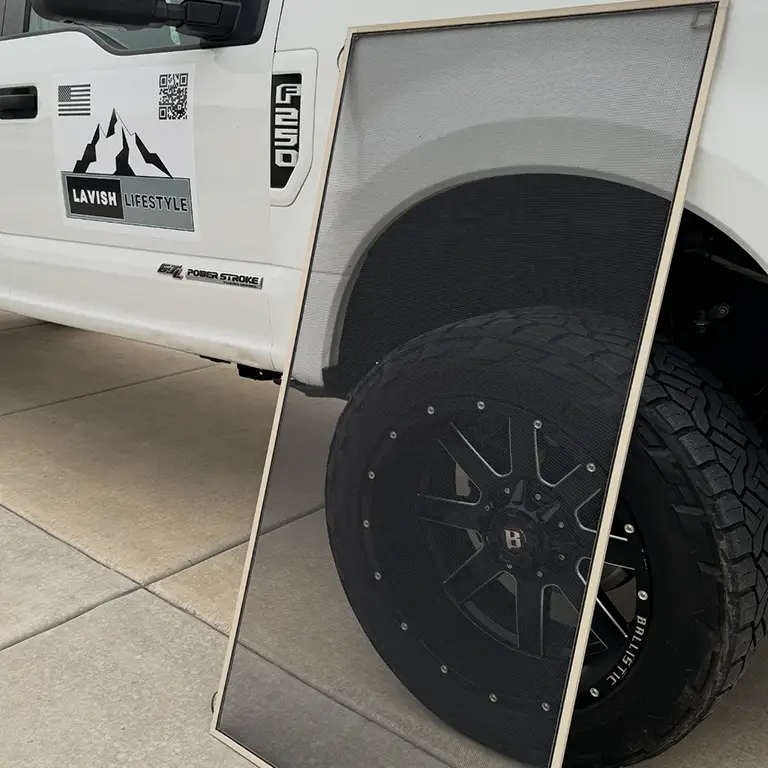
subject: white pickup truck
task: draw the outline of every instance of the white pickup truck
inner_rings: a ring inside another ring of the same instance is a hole
[[[240,374],[258,379],[279,378],[290,356],[297,300],[312,227],[343,49],[348,27],[547,8],[548,0],[387,0],[187,0],[179,5],[151,0],[0,0],[0,308],[52,322],[156,344],[239,365]],[[733,0],[713,82],[643,400],[637,421],[617,516],[632,554],[606,568],[566,761],[583,768],[621,766],[659,753],[686,735],[734,685],[766,630],[768,459],[761,445],[768,411],[768,235],[763,218],[768,210],[768,2]],[[417,336],[447,360],[460,339],[515,335],[518,308],[535,331],[561,325],[580,342],[615,346],[619,333],[528,308],[574,305],[574,287],[560,279],[563,256],[603,259],[650,247],[632,212],[665,204],[645,178],[607,176],[589,142],[594,126],[571,125],[571,154],[552,163],[539,150],[558,120],[538,122],[536,143],[514,122],[501,126],[505,141],[515,140],[516,154],[504,176],[482,177],[499,125],[436,136],[426,126],[406,155],[389,159],[387,174],[407,170],[402,199],[369,206],[376,179],[360,188],[337,218],[366,224],[341,233],[332,266],[315,277],[313,310],[292,373],[292,385],[312,395],[371,400],[383,396],[376,381],[358,386],[381,361],[405,358],[413,368],[426,364],[413,345]],[[338,494],[353,498],[349,467],[330,457],[329,527],[336,560],[347,588],[357,540],[340,533]],[[467,712],[445,712],[441,698],[418,684],[410,685],[425,704],[468,735],[505,752],[504,743]],[[631,274],[609,273],[600,312],[621,319],[632,291]],[[484,632],[494,634],[505,653],[548,656],[544,648],[527,645],[521,627],[505,633],[488,619]],[[611,591],[633,582],[640,601],[627,615],[611,604]],[[381,91],[379,108],[398,109],[408,94]],[[488,257],[502,242],[510,249],[503,271]],[[498,361],[493,374],[515,380],[514,361]],[[663,140],[630,123],[638,142]],[[371,616],[360,620],[382,654]],[[360,587],[351,599],[357,611],[365,597]],[[441,86],[450,100],[452,71]],[[523,280],[535,261],[538,278]],[[594,57],[616,55],[594,46]]]

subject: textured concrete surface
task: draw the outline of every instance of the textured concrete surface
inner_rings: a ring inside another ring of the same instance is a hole
[[[58,766],[85,768],[244,768],[248,762],[209,736],[210,697],[218,682],[226,639],[209,627],[146,592],[142,591],[111,601],[63,625],[0,652],[0,677],[3,681],[2,714],[0,721],[0,765],[16,768],[51,768]]]
[[[0,420],[0,500],[14,511],[110,567],[143,584],[162,577],[245,541],[250,532],[275,398],[264,396],[255,383],[238,378],[231,367],[217,366],[7,416]]]
[[[240,378],[231,366],[211,367],[8,415],[0,419],[0,502],[99,561],[141,583],[157,580],[247,540],[251,529],[278,391],[273,383],[258,383]],[[293,456],[301,458],[302,478],[276,469],[264,524],[267,529],[322,505],[325,456],[336,413],[306,414],[308,398],[302,396],[286,421],[284,443]]]
[[[225,709],[226,714],[220,728],[241,745],[258,744],[258,756],[281,768],[418,768],[446,768],[446,764],[396,735],[380,727],[365,717],[341,705],[255,654],[241,647],[238,656],[238,675],[233,680],[227,696],[238,703]]]
[[[225,633],[229,633],[234,615],[236,599],[245,563],[247,544],[242,544],[150,585],[149,589],[174,605],[188,612]]]
[[[209,698],[218,684],[226,643],[221,631],[229,628],[257,497],[278,387],[239,379],[231,367],[210,365],[194,357],[0,313],[0,506],[0,542],[0,765],[12,768],[106,767],[179,768],[246,766],[247,762],[209,736]],[[292,392],[265,508],[262,539],[256,556],[254,598],[249,602],[243,639],[260,653],[242,648],[231,693],[241,704],[226,711],[226,729],[241,739],[258,734],[263,754],[282,768],[506,766],[510,763],[453,732],[415,702],[373,652],[345,600],[329,553],[322,512],[324,462],[340,403],[314,400]],[[768,646],[761,649],[744,679],[706,722],[681,744],[646,765],[652,768],[768,768]]]
[[[135,584],[124,577],[102,566],[71,547],[59,541],[15,515],[0,507],[0,649],[45,630],[135,588]]]
[[[376,654],[360,628],[347,602],[335,570],[328,543],[323,511],[261,536],[257,549],[250,596],[246,604],[240,638],[243,644],[330,697],[441,759],[449,765],[506,768],[516,765],[459,734],[439,720],[410,695]],[[236,667],[234,675],[248,674],[247,668]]]
[[[183,353],[94,333],[88,333],[50,324],[26,324],[34,321],[6,316],[0,328],[6,327],[0,335],[0,415],[70,399],[209,366],[205,360]]]
[[[28,326],[40,324],[41,321],[34,319],[3,311],[0,311],[0,331],[15,329]]]

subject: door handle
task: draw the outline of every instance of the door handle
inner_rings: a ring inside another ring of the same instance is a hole
[[[0,120],[9,119],[31,119],[36,117],[38,112],[38,95],[36,86],[0,87]]]

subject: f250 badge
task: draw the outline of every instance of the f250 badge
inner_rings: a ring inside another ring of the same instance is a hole
[[[299,161],[300,143],[300,121],[302,86],[302,75],[298,73],[274,74],[272,81],[272,135],[271,189],[282,189],[286,187]]]
[[[230,273],[190,268],[185,271],[183,265],[177,265],[169,263],[164,263],[159,266],[157,273],[164,274],[180,280],[184,279],[203,282],[259,289],[263,288],[263,278],[259,276],[248,275],[239,273]]]

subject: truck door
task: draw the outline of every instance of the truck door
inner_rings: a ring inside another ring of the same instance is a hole
[[[216,47],[169,27],[129,29],[81,23],[65,24],[40,18],[27,0],[5,0],[0,57],[0,279],[11,292],[7,308],[56,321],[220,356],[225,345],[236,358],[269,367],[268,311],[263,270],[270,248],[270,103],[272,60],[282,0],[245,0],[259,9],[251,43]]]

